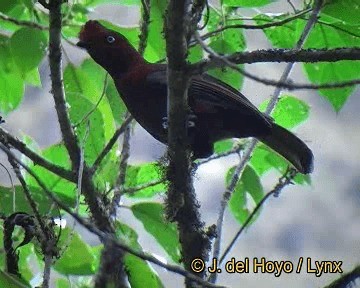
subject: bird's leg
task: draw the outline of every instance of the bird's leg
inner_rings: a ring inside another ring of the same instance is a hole
[[[197,116],[195,114],[191,113],[190,112],[187,116],[187,128],[193,128],[197,125],[195,125],[195,121],[197,120]],[[162,120],[162,126],[164,130],[168,130],[168,119],[167,117],[163,117]]]

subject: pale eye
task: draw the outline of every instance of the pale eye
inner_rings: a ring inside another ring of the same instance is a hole
[[[112,36],[107,36],[106,39],[107,42],[111,44],[115,42],[115,38]]]

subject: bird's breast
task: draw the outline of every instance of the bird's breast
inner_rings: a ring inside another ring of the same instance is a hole
[[[117,89],[127,108],[137,122],[155,138],[162,143],[166,143],[167,140],[166,131],[163,127],[164,118],[167,114],[167,107],[166,103],[167,99],[166,88],[164,92],[160,87],[149,87],[142,82],[137,82],[137,85],[131,85],[125,80],[116,82]]]

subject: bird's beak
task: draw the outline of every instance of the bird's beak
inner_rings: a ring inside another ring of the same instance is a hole
[[[79,41],[76,45],[81,48],[87,49],[88,48],[88,44],[87,43],[83,41]]]

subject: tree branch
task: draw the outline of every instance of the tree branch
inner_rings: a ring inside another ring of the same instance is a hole
[[[246,52],[239,52],[225,56],[220,55],[223,61],[219,61],[218,57],[214,57],[214,55],[210,53],[210,58],[199,62],[191,66],[192,73],[196,74],[205,72],[207,70],[218,67],[222,67],[228,64],[223,62],[226,60],[234,64],[246,64],[276,62],[303,62],[307,63],[326,62],[335,62],[347,60],[360,60],[360,48],[356,47],[351,48],[319,49],[307,49],[303,50],[297,49],[264,49]]]
[[[134,249],[124,244],[119,242],[113,235],[99,229],[94,225],[90,223],[71,210],[68,206],[63,204],[54,194],[49,191],[45,185],[37,175],[25,164],[21,161],[6,147],[2,144],[0,144],[0,149],[6,153],[8,157],[10,157],[25,169],[35,180],[43,190],[48,197],[62,209],[70,215],[80,224],[91,232],[98,236],[102,241],[111,241],[117,248],[125,251],[146,261],[148,261],[166,269],[167,270],[183,276],[205,287],[223,288],[223,286],[214,285],[208,282],[176,265],[165,264],[153,256],[143,252]]]
[[[147,183],[141,184],[137,186],[133,187],[124,188],[123,191],[124,195],[126,193],[131,195],[136,192],[147,188],[150,187],[152,187],[165,182],[165,180],[163,179],[159,179]]]
[[[122,148],[120,156],[119,171],[114,191],[114,195],[111,202],[110,210],[110,214],[114,217],[116,217],[116,210],[120,202],[122,196],[124,192],[123,190],[126,178],[126,173],[128,165],[128,160],[130,156],[130,146],[131,130],[130,121],[129,123],[125,128],[123,138]],[[127,110],[126,115],[126,117],[130,117],[130,114]]]
[[[0,19],[5,21],[10,22],[17,25],[26,27],[33,28],[41,30],[48,30],[49,28],[50,27],[44,26],[35,22],[27,21],[23,20],[19,20],[6,15],[0,12]]]
[[[61,62],[61,22],[62,24],[61,5],[64,0],[50,0],[48,4],[42,0],[49,9],[50,24],[49,57],[51,75],[52,91],[59,122],[65,146],[69,154],[72,164],[73,171],[79,172],[81,156],[80,148],[77,139],[73,130],[68,116],[65,99],[64,90],[62,79]],[[115,232],[108,214],[102,201],[101,196],[94,185],[92,174],[85,162],[82,170],[81,189],[96,225],[101,231],[114,234]],[[105,287],[108,285],[119,285],[126,288],[126,276],[122,265],[106,265],[109,261],[109,255],[116,255],[118,263],[122,263],[124,251],[117,249],[114,250],[112,245],[110,245],[105,241],[101,257],[99,270],[95,282],[95,287]]]
[[[76,183],[77,179],[75,173],[51,162],[29,149],[25,143],[17,139],[13,136],[7,131],[0,126],[0,142],[6,145],[8,144],[26,156],[36,164],[69,181]]]
[[[286,78],[278,80],[276,80],[261,78],[250,73],[239,67],[232,62],[228,60],[228,57],[220,55],[217,53],[204,43],[199,34],[196,31],[195,36],[196,39],[204,50],[209,53],[217,67],[222,67],[227,66],[236,71],[253,80],[266,85],[274,86],[278,88],[285,88],[290,90],[297,89],[328,89],[341,88],[355,85],[360,83],[360,79],[331,83],[319,84],[302,84],[294,83]],[[192,66],[191,71],[192,74],[198,74],[203,72],[203,69],[198,70],[197,64],[193,64],[196,66]],[[291,62],[290,65],[294,65],[294,62]]]
[[[168,151],[169,165],[167,169],[167,178],[169,181],[169,187],[166,202],[166,210],[167,218],[176,221],[178,226],[180,241],[182,248],[182,258],[186,270],[191,271],[191,261],[199,257],[205,261],[208,259],[208,252],[210,248],[210,242],[206,234],[203,229],[203,223],[198,210],[199,206],[195,193],[192,181],[191,172],[191,154],[187,130],[187,120],[189,112],[187,95],[187,91],[189,83],[189,76],[186,72],[187,66],[186,60],[187,50],[187,39],[191,23],[190,1],[182,0],[171,0],[168,5],[167,9],[168,13],[165,22],[165,30],[166,46],[168,61],[168,97],[167,101],[168,105],[167,117],[168,125]],[[192,285],[190,280],[185,282],[188,287]],[[204,272],[200,275],[205,276]]]
[[[62,20],[61,9],[62,0],[51,0],[48,5],[50,14],[49,15],[50,26],[49,37],[49,54],[50,74],[52,86],[52,92],[55,104],[55,108],[57,113],[60,126],[65,146],[69,154],[72,164],[73,171],[78,169],[80,158],[80,149],[74,132],[71,125],[67,111],[62,76],[62,63],[61,59],[62,55],[61,50],[61,24]]]

